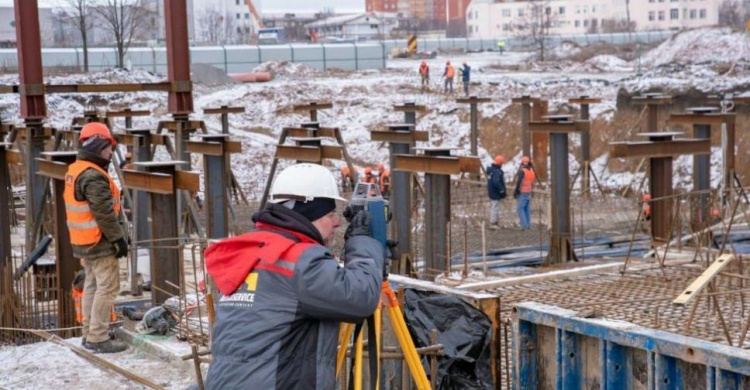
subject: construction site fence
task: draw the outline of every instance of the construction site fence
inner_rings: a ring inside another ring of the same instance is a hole
[[[406,49],[407,39],[396,39],[350,43],[296,43],[277,45],[197,46],[190,48],[191,64],[204,64],[213,66],[227,73],[249,72],[262,63],[271,61],[303,64],[322,71],[333,68],[351,71],[373,69],[385,69],[392,49]],[[625,33],[566,35],[551,35],[546,38],[549,48],[568,42],[583,44],[602,42],[613,44],[660,42],[672,36],[674,31],[643,31],[629,34]],[[446,38],[442,39],[418,39],[417,50],[421,52],[442,51],[496,51],[498,38]],[[157,74],[167,74],[167,53],[165,47],[131,47],[126,53],[124,61],[127,68],[144,70]],[[83,72],[84,52],[82,48],[44,48],[42,52],[42,62],[47,69],[66,69],[76,72]],[[88,48],[90,72],[97,72],[116,67],[118,55],[116,48]],[[16,48],[0,49],[0,68],[5,72],[17,72],[19,67]],[[508,50],[526,48],[530,45],[528,37],[508,37],[503,39]]]

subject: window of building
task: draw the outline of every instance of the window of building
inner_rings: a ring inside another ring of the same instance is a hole
[[[518,15],[519,17],[523,17],[524,15],[524,10],[522,9],[518,9]]]
[[[249,13],[245,13],[245,18],[246,20],[250,19],[250,15]]]
[[[658,20],[661,21],[665,20],[665,11],[658,11]]]
[[[245,33],[248,34],[250,33],[250,27],[245,27]]]
[[[596,28],[598,24],[598,23],[597,19],[593,19],[592,18],[591,23],[592,28]]]
[[[605,5],[601,5],[600,9],[602,13],[606,13],[607,6]]]
[[[648,16],[648,20],[650,21],[654,21],[655,19],[655,11],[649,11]]]
[[[557,12],[561,15],[564,15],[565,13],[565,8],[566,7],[562,6],[560,8],[559,6],[559,11]]]
[[[699,14],[699,18],[702,19],[706,19],[707,15],[707,13],[706,9],[700,9]]]
[[[580,27],[580,22],[579,20],[575,20],[575,27]]]
[[[588,27],[589,23],[589,19],[588,21],[587,19],[583,21],[583,25],[584,27]]]
[[[649,3],[653,3],[656,1],[654,0],[649,0]]]
[[[576,14],[580,14],[581,8],[580,10],[580,6],[576,6],[575,8],[575,12]]]
[[[683,8],[682,18],[683,20],[688,18],[688,10],[687,8]]]
[[[505,17],[510,17],[511,15],[511,10],[509,9],[503,9],[502,12],[502,16]]]
[[[678,20],[679,18],[679,9],[675,9],[670,9],[670,19],[673,20]]]
[[[236,17],[237,20],[241,19],[241,15],[242,14],[238,13],[237,12]]]
[[[697,15],[697,11],[695,9],[691,9],[690,12],[690,19],[696,19]]]
[[[670,2],[677,2],[680,0],[670,0]]]
[[[584,5],[583,8],[583,14],[587,14],[588,12],[588,5]]]
[[[512,29],[512,28],[511,24],[505,23],[507,24],[503,24],[503,30],[506,31],[511,31]]]
[[[596,5],[592,5],[592,13],[596,13],[597,10],[597,6]]]
[[[236,0],[236,5],[240,5],[240,1],[242,0]]]
[[[663,0],[658,0],[659,3],[663,3],[665,1]]]
[[[546,7],[545,10],[545,15],[551,15],[551,7]]]

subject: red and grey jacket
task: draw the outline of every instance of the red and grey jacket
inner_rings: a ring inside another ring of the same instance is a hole
[[[327,247],[322,245],[323,240],[315,227],[301,215],[283,206],[270,203],[265,209],[255,214],[256,230],[241,236],[221,241],[206,249],[206,267],[222,294],[216,302],[216,319],[212,341],[212,360],[206,383],[206,389],[333,389],[335,385],[335,367],[339,322],[360,322],[373,313],[379,301],[384,258],[381,244],[368,236],[355,236],[346,241],[344,247],[344,267],[340,266]]]

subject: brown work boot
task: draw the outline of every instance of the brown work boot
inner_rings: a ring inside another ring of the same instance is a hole
[[[129,347],[127,345],[119,341],[111,340],[106,340],[106,341],[95,343],[91,342],[87,343],[91,346],[91,349],[96,353],[116,353],[124,351]]]

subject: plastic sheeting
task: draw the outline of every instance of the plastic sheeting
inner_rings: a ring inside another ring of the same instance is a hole
[[[438,357],[438,368],[437,389],[490,389],[494,387],[490,367],[490,346],[492,327],[490,319],[483,313],[459,298],[430,292],[406,289],[403,313],[411,335],[417,347],[425,347],[430,345],[430,332],[436,328],[438,333],[437,341],[444,346],[445,356]],[[422,358],[426,371],[429,375],[429,359]]]

